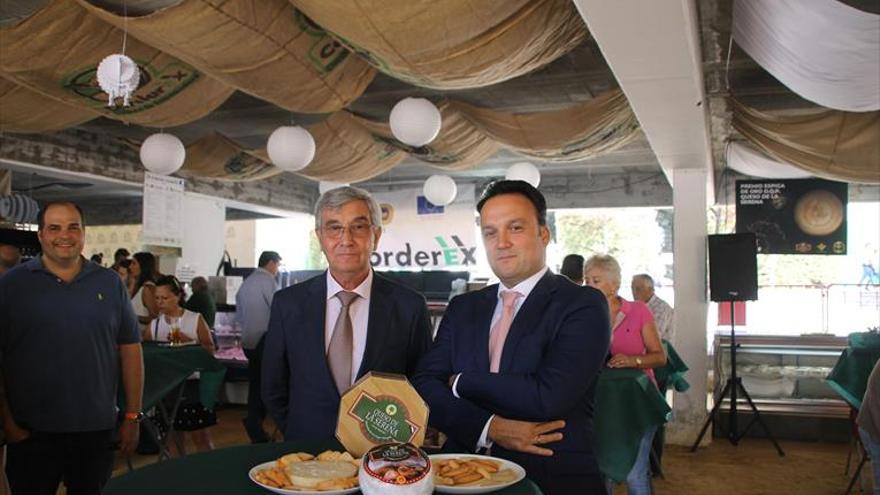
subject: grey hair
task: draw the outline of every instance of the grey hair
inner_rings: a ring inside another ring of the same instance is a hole
[[[322,194],[315,206],[314,212],[315,222],[315,228],[320,230],[321,224],[321,212],[325,209],[331,209],[335,210],[352,201],[362,200],[366,202],[370,213],[371,222],[375,228],[382,228],[382,222],[381,209],[379,205],[369,192],[363,189],[352,186],[345,186],[329,190]]]
[[[612,255],[592,255],[586,262],[584,266],[584,274],[595,268],[601,270],[611,276],[612,281],[619,287],[621,282],[621,268],[617,260]]]
[[[647,284],[652,290],[654,287],[654,282],[653,278],[649,275],[645,273],[641,273],[643,274],[638,274],[633,276],[633,281],[637,280],[641,280],[647,283]]]

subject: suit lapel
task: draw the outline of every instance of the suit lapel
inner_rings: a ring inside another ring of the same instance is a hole
[[[518,344],[523,337],[538,328],[546,306],[551,302],[552,294],[556,288],[555,275],[548,270],[537,283],[521,306],[513,321],[503,347],[499,371],[505,371],[515,357]]]
[[[498,298],[498,284],[482,289],[481,297],[478,300],[473,315],[475,326],[472,335],[473,340],[471,346],[471,350],[474,354],[474,365],[476,370],[481,371],[488,371],[490,366],[489,353],[488,345],[492,319]]]
[[[327,360],[325,348],[325,328],[327,284],[328,271],[323,277],[313,277],[307,295],[307,299],[303,304],[304,323],[303,330],[307,355],[315,357],[316,365],[313,369],[319,374],[317,378],[329,382],[329,388],[335,391],[336,389]]]
[[[391,329],[387,318],[391,314],[392,304],[389,292],[391,288],[387,281],[374,272],[370,296],[370,301],[366,341],[361,364],[356,376],[360,378],[366,370],[375,369],[382,351],[383,344],[390,336]]]

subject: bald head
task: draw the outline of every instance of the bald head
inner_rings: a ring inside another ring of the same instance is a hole
[[[3,244],[0,244],[0,275],[15,266],[20,262],[21,256],[20,250],[15,246]]]

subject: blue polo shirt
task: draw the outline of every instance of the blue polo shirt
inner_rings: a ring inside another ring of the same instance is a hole
[[[75,432],[111,429],[115,426],[117,389],[120,378],[119,344],[139,343],[140,339],[137,323],[126,289],[115,272],[84,260],[82,269],[72,282],[66,283],[43,267],[40,256],[17,266],[0,278],[0,361],[8,402],[16,422],[29,429],[50,432]]]

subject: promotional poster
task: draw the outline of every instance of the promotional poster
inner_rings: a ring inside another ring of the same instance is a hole
[[[438,206],[431,203],[424,197],[421,187],[395,191],[373,193],[374,197],[382,208],[383,232],[377,250],[371,256],[372,266],[380,269],[433,270],[466,269],[476,265],[475,188],[473,184],[458,185],[457,198],[447,206]]]
[[[818,179],[790,179],[786,180],[748,180],[736,182],[736,233],[754,232],[757,236],[758,252],[762,254],[801,254],[842,255],[847,253],[846,222],[846,213],[848,194],[848,184]]]

